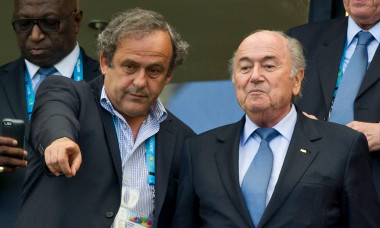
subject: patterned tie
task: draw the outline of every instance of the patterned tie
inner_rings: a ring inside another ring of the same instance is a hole
[[[340,83],[334,103],[332,109],[329,121],[334,122],[345,125],[349,123],[354,120],[354,102],[367,69],[368,61],[367,45],[372,41],[373,37],[370,32],[364,31],[358,32],[358,42],[352,57],[347,66],[344,73]]]
[[[41,83],[46,77],[51,75],[57,72],[58,72],[56,68],[53,66],[54,67],[46,68],[42,68],[44,67],[39,68],[38,73],[39,71],[40,77],[40,78],[36,85],[34,90],[36,94],[38,88]]]
[[[269,142],[279,134],[275,129],[271,128],[259,128],[255,131],[261,138],[261,142],[258,151],[250,165],[244,177],[241,188],[242,192],[244,198],[253,222],[256,228],[263,214],[266,207],[266,197],[267,189],[271,175],[273,163],[273,154],[269,146]]]

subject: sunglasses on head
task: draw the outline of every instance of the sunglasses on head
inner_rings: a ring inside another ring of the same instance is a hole
[[[61,19],[55,18],[34,18],[14,19],[12,20],[12,24],[14,29],[16,33],[30,33],[35,25],[39,25],[38,26],[42,32],[47,33],[55,33],[59,31],[60,25],[62,21],[73,15],[80,11],[78,9],[74,9],[67,17]]]

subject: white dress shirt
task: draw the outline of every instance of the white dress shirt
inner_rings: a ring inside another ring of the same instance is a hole
[[[272,171],[267,191],[266,203],[267,205],[273,193],[276,184],[278,180],[281,169],[285,158],[294,129],[296,123],[297,117],[297,113],[293,104],[292,105],[290,112],[278,123],[272,128],[276,129],[280,133],[278,136],[271,140],[269,144],[274,156]],[[252,134],[259,127],[246,116],[246,120],[243,132],[240,139],[239,150],[239,182],[241,187],[241,185],[244,177],[249,167],[257,152],[260,145],[261,139],[256,133]]]

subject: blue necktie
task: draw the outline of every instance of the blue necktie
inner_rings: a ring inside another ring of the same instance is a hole
[[[36,85],[34,90],[36,94],[38,88],[41,83],[46,77],[51,75],[57,72],[58,72],[56,68],[53,66],[54,67],[46,68],[42,68],[44,67],[39,68],[38,73],[39,71],[40,77],[40,78]]]
[[[358,32],[358,42],[354,52],[346,68],[340,83],[335,100],[334,101],[329,121],[334,122],[345,125],[353,121],[354,119],[354,102],[367,69],[368,61],[368,57],[367,46],[373,38],[370,32],[364,31]]]
[[[241,188],[243,196],[255,227],[257,226],[265,210],[266,206],[266,197],[267,189],[271,175],[272,171],[273,161],[273,154],[269,146],[269,142],[275,137],[279,134],[275,129],[271,128],[259,128],[255,131],[261,138],[261,142],[258,151],[250,165],[244,177]]]

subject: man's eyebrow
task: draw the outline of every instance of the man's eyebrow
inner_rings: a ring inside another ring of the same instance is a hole
[[[121,65],[127,64],[131,64],[138,65],[138,62],[135,61],[131,59],[125,59],[121,61]]]
[[[239,59],[238,62],[239,63],[246,61],[252,63],[253,62],[250,58],[246,57],[243,57]]]
[[[270,60],[274,60],[278,58],[277,57],[273,55],[269,55],[264,57],[261,59],[264,61]],[[254,62],[249,58],[247,57],[243,57],[239,59],[238,62],[238,63],[246,61],[252,63]]]

